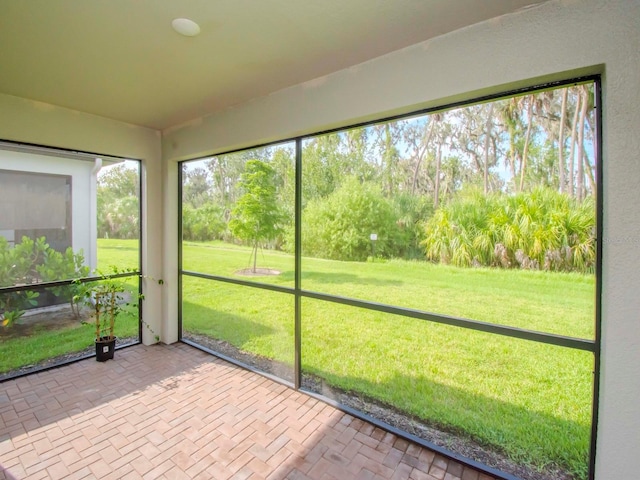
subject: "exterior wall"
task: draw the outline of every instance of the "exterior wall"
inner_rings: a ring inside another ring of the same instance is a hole
[[[335,73],[169,129],[163,133],[164,183],[170,187],[176,183],[175,161],[258,144],[371,119],[550,81],[597,73],[603,75],[603,177],[604,211],[602,321],[602,358],[596,466],[596,479],[635,479],[640,471],[640,377],[636,371],[640,362],[640,298],[636,291],[640,280],[640,192],[638,185],[640,174],[640,137],[637,132],[640,121],[640,0],[553,0],[544,4],[460,30]],[[173,225],[165,230],[165,270],[176,271],[177,239]],[[176,195],[166,199],[166,210],[174,223],[177,199]],[[167,305],[173,316],[176,305]]]
[[[143,189],[142,202],[142,255],[143,273],[151,278],[143,282],[146,299],[143,305],[143,318],[154,331],[159,333],[162,341],[169,343],[177,340],[177,336],[167,337],[168,318],[163,316],[162,306],[164,290],[154,279],[162,279],[162,236],[163,232],[162,211],[162,177],[160,132],[64,108],[7,95],[0,94],[0,140],[14,141],[122,157],[141,160]],[[143,331],[143,343],[150,344],[156,340],[146,327]],[[175,316],[171,319],[175,324]]]
[[[62,175],[71,176],[72,211],[71,209],[72,225],[71,241],[74,252],[83,251],[86,265],[90,266],[92,270],[96,268],[96,245],[97,233],[95,229],[87,228],[88,224],[96,226],[91,213],[95,214],[95,210],[91,208],[94,203],[95,190],[95,176],[92,172],[95,165],[88,161],[73,160],[5,150],[0,150],[0,168],[6,170]],[[41,212],[41,217],[51,218],[46,205],[38,205]],[[26,228],[53,228],[55,225],[44,225],[39,221],[40,225],[30,225]],[[61,227],[57,223],[54,227]],[[0,226],[1,230],[7,226]],[[14,240],[20,242],[19,237]]]

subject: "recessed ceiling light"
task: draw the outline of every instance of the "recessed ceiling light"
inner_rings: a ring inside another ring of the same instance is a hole
[[[182,35],[192,37],[198,35],[200,32],[200,28],[198,24],[191,20],[186,18],[177,18],[172,21],[172,26],[175,31]]]

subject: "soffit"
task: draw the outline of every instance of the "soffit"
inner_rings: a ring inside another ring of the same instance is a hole
[[[371,59],[398,49],[492,18],[511,13],[538,1],[528,0],[280,0],[0,0],[0,92],[160,130]],[[171,29],[171,20],[179,17],[189,17],[201,26],[201,34],[196,37],[182,37]]]

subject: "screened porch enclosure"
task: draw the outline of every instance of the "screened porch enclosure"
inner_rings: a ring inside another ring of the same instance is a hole
[[[280,380],[293,387],[368,413],[379,421],[410,432],[425,441],[475,454],[496,466],[510,458],[532,466],[530,476],[538,469],[560,475],[586,476],[589,467],[598,356],[598,197],[598,78],[591,78],[470,102],[292,140],[183,162],[180,167],[181,228],[180,279],[182,340]]]
[[[430,0],[403,5],[365,0],[325,3],[251,2],[250,9],[233,2],[122,1],[85,3],[74,0],[0,1],[0,60],[4,68],[0,80],[0,478],[114,477],[433,478],[456,480],[599,480],[635,478],[640,470],[639,342],[640,218],[639,162],[639,0],[496,0],[488,5]],[[96,363],[95,298],[91,292],[118,280],[115,359]],[[189,38],[171,27],[178,17],[198,23],[200,34]],[[87,429],[107,426],[107,435]]]
[[[123,279],[123,291],[118,301],[122,312],[118,324],[118,346],[140,342],[140,313],[128,304],[140,293],[140,185],[139,162],[6,143],[0,151],[2,193],[0,225],[0,377],[4,378],[35,371],[44,367],[95,353],[93,329],[95,296],[88,290],[115,272]]]

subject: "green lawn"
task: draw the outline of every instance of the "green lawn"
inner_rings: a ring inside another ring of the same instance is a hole
[[[15,330],[20,330],[21,335],[14,335],[18,332],[0,332],[0,374],[29,365],[34,365],[51,358],[70,353],[81,351],[93,345],[93,326],[85,324],[79,319],[70,323],[63,328],[57,328],[46,321],[29,328],[25,326],[29,321],[26,316],[20,321],[21,325]],[[138,269],[138,240],[114,240],[98,239],[98,269],[103,273],[109,273],[110,267],[114,265],[121,269]],[[121,338],[138,336],[137,311],[130,314],[119,316],[115,334]],[[137,279],[131,279],[127,281],[132,292],[137,291]],[[82,320],[91,321],[87,317]]]
[[[590,424],[593,355],[589,353],[498,336],[310,299],[302,298],[302,371],[323,379],[327,384],[383,402],[442,428],[461,433],[510,456],[514,460],[541,468],[553,464],[562,466],[581,478],[586,477]],[[303,289],[317,291],[583,338],[594,338],[594,277],[573,274],[456,268],[417,262],[396,261],[365,263],[342,262],[303,258]],[[239,349],[292,366],[294,354],[293,325],[294,299],[292,295],[185,276],[183,280],[183,319],[185,332],[203,334],[229,343]],[[217,242],[204,244],[188,243],[184,245],[184,269],[293,287],[293,257],[279,252],[260,252],[257,265],[281,270],[280,276],[240,277],[234,273],[249,266],[249,249]],[[30,336],[0,342],[0,371],[6,371],[63,353],[79,350],[93,343],[91,327],[78,324],[72,328],[48,331],[44,328]],[[99,266],[137,266],[137,244],[133,241],[99,240]],[[118,336],[135,335],[138,323],[133,318],[118,324]]]
[[[590,339],[594,338],[595,281],[593,276],[569,273],[553,273],[536,271],[502,270],[485,268],[469,269],[400,260],[368,262],[344,262],[307,258],[302,259],[302,289],[382,303],[562,335]],[[201,243],[185,242],[183,249],[183,268],[187,270],[246,279],[234,273],[249,266],[250,250],[244,247],[216,242]],[[258,254],[258,266],[280,270],[282,275],[257,277],[254,281],[294,287],[294,257],[281,252],[263,251]]]
[[[506,453],[516,461],[540,467],[553,463],[573,472],[579,478],[586,476],[590,426],[593,357],[590,353],[519,340],[304,298],[302,302],[302,371],[316,375],[334,387],[371,397],[445,429],[461,433]],[[341,262],[303,258],[303,289],[334,294],[582,338],[594,338],[594,277],[575,274],[459,268],[404,261],[364,263]],[[293,296],[190,277],[184,277],[183,329],[226,341],[242,350],[292,365],[293,361]],[[249,251],[242,247],[218,243],[184,245],[184,269],[240,278],[235,272],[248,266]],[[263,283],[293,286],[293,257],[277,252],[262,252],[257,265],[281,270],[281,276],[248,278]]]
[[[0,374],[8,372],[22,367],[34,365],[49,359],[62,355],[81,351],[94,345],[94,325],[85,324],[79,319],[72,324],[63,328],[51,328],[45,323],[34,329],[27,335],[14,338],[0,337]],[[121,338],[138,337],[137,313],[123,315],[118,318],[116,329],[116,336]],[[86,317],[87,322],[92,321]]]
[[[139,248],[138,240],[99,239],[98,239],[98,265],[97,269],[103,273],[109,273],[112,266],[117,266],[119,270],[139,270],[139,258],[138,254]]]

